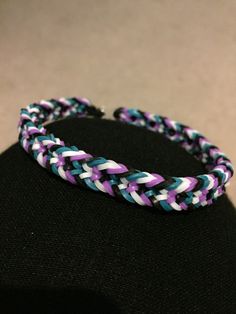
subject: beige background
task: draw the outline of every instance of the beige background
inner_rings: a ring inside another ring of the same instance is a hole
[[[135,106],[141,109],[165,115],[198,129],[223,150],[236,163],[235,131],[236,125],[236,0],[182,0],[178,1],[150,0],[84,0],[74,1],[56,0],[52,1],[36,0],[0,0],[0,132],[1,136],[0,149],[2,151],[17,140],[16,127],[20,108],[33,101],[61,96],[84,96],[92,99],[95,104],[105,105],[109,117],[114,107],[121,106]],[[233,180],[229,193],[236,203],[236,180]]]

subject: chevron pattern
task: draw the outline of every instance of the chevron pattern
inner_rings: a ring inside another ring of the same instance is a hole
[[[153,206],[166,212],[177,211],[184,211],[190,208],[196,208],[212,204],[212,202],[224,193],[225,188],[233,174],[233,168],[229,159],[215,146],[197,131],[168,118],[134,109],[118,108],[114,113],[114,117],[122,122],[146,128],[151,131],[161,133],[170,140],[177,143],[196,158],[204,164],[207,173],[193,177],[178,177],[162,176],[157,173],[151,173],[134,169],[118,162],[101,157],[94,156],[74,146],[65,145],[63,141],[48,133],[43,123],[69,117],[84,117],[89,116],[100,117],[104,114],[86,98],[75,97],[45,100],[28,105],[25,109],[21,109],[19,125],[19,141],[24,150],[28,153],[43,167],[73,184],[83,186],[93,190],[106,193],[113,197],[118,197],[132,203],[136,203],[143,206]]]

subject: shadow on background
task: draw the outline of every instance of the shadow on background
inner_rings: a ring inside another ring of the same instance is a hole
[[[48,314],[61,313],[78,314],[76,313],[85,314],[108,314],[116,314],[121,313],[116,303],[109,298],[101,294],[91,290],[71,288],[57,289],[45,289],[37,288],[39,289],[13,288],[0,288],[0,295],[1,313],[8,314],[16,313],[33,314]]]

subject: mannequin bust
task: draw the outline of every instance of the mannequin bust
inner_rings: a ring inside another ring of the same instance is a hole
[[[0,264],[1,302],[2,306],[7,305],[7,313],[69,313],[236,313],[236,280],[235,265],[236,215],[234,207],[226,195],[222,196],[211,206],[179,213],[162,213],[154,208],[143,207],[109,197],[103,194],[70,184],[43,169],[25,153],[18,143],[11,147],[0,156],[1,163],[1,218],[0,239],[1,255]],[[138,169],[154,172],[158,168],[159,173],[174,176],[193,176],[205,172],[200,163],[177,145],[160,135],[144,129],[105,119],[73,118],[52,123],[46,127],[61,139],[97,156],[104,156]],[[148,152],[143,150],[140,141],[148,148]]]

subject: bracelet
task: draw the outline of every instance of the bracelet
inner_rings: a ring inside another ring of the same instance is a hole
[[[204,164],[207,174],[200,175],[193,177],[177,177],[163,176],[157,173],[151,173],[134,169],[123,164],[101,157],[95,157],[74,146],[67,146],[62,140],[47,132],[42,123],[68,117],[102,117],[105,112],[94,106],[87,98],[60,98],[31,104],[21,111],[19,125],[19,141],[24,150],[32,156],[43,167],[73,184],[84,186],[96,191],[100,191],[126,200],[144,206],[153,206],[168,212],[174,210],[179,211],[202,206],[211,205],[213,201],[223,194],[226,186],[233,174],[233,167],[229,159],[215,146],[197,131],[168,118],[152,114],[135,109],[119,108],[115,110],[114,117],[120,121],[145,128],[154,132],[162,133],[169,139],[177,143]]]

